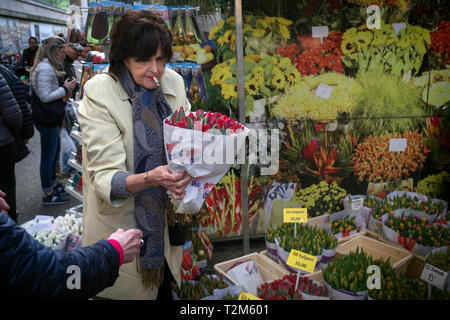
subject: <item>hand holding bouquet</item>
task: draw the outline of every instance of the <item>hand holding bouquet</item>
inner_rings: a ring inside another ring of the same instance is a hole
[[[219,181],[235,163],[236,154],[242,154],[245,143],[245,139],[249,130],[236,121],[219,113],[204,112],[200,110],[186,114],[182,108],[164,120],[164,137],[167,160],[169,169],[172,173],[185,172],[194,179],[186,188],[186,194],[181,202],[177,204],[177,213],[195,214],[199,212],[204,200]]]

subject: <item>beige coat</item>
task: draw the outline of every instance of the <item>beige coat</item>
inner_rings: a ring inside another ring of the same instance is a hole
[[[118,81],[106,74],[98,74],[84,85],[84,95],[79,108],[79,121],[82,133],[83,159],[83,222],[84,226],[83,239],[83,246],[91,245],[101,239],[106,239],[119,228],[125,229],[136,228],[135,213],[135,198],[130,198],[111,201],[111,179],[117,171],[126,171],[134,173],[134,155],[132,107],[128,99],[130,98]],[[137,262],[135,258],[132,263],[123,264],[120,269],[118,278],[113,286],[102,291],[98,296],[111,299],[156,299],[157,288],[145,288],[137,271]],[[183,107],[190,112],[190,105],[187,99],[183,78],[171,69],[166,69],[160,83],[166,99],[173,110]],[[176,281],[180,284],[180,271],[182,256],[181,247],[170,246],[166,218],[166,225],[164,235],[165,257]]]

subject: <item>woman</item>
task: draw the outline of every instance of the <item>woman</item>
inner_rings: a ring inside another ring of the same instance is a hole
[[[110,64],[109,70],[92,78],[84,86],[84,96],[79,108],[79,120],[82,133],[83,157],[84,230],[83,245],[89,245],[104,237],[116,228],[139,228],[143,233],[144,242],[138,261],[123,267],[119,278],[114,286],[103,291],[99,296],[114,299],[155,299],[166,287],[168,279],[173,276],[180,285],[181,247],[170,246],[165,212],[168,189],[175,200],[183,198],[185,188],[192,178],[183,173],[171,174],[166,163],[163,136],[163,120],[181,106],[190,111],[183,80],[176,72],[164,67],[172,56],[172,34],[162,19],[146,10],[128,11],[114,26],[111,33]]]
[[[64,114],[56,115],[58,111],[54,110],[58,102],[64,107],[64,98],[70,96],[76,84],[76,80],[71,81],[68,79],[63,82],[62,78],[64,74],[63,68],[65,43],[64,39],[57,37],[50,37],[44,41],[43,45],[38,50],[33,68],[30,75],[32,91],[32,97],[31,104],[33,112],[33,121],[37,129],[40,133],[41,147],[41,159],[40,168],[41,186],[44,193],[43,200],[43,205],[55,205],[67,203],[69,200],[63,186],[56,179],[56,171],[59,158],[60,146],[60,130]],[[43,121],[52,118],[51,122]],[[44,111],[49,112],[52,114],[45,114]],[[37,116],[43,114],[42,118]]]
[[[4,190],[6,194],[6,201],[11,205],[10,215],[13,220],[17,222],[16,207],[16,198],[15,165],[17,153],[15,140],[15,136],[19,135],[22,124],[22,115],[19,107],[4,77],[0,73],[0,189]]]

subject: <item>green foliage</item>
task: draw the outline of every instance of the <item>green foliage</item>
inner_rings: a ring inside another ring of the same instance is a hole
[[[359,73],[357,79],[362,87],[358,100],[357,106],[353,109],[352,114],[356,131],[364,137],[372,135],[379,136],[387,132],[398,133],[402,133],[415,130],[425,124],[425,113],[423,108],[423,104],[420,99],[420,91],[412,85],[409,81],[404,81],[399,77],[377,72],[370,72],[368,73]]]

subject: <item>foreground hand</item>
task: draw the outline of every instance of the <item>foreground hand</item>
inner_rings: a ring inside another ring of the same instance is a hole
[[[178,173],[171,173],[167,165],[161,166],[156,168],[150,172],[150,179],[155,182],[159,185],[163,186],[171,192],[174,199],[183,199],[185,194],[185,189],[187,185],[191,182],[193,178],[184,172]]]
[[[119,242],[122,247],[124,256],[122,263],[127,263],[132,262],[139,252],[140,244],[140,240],[143,236],[142,231],[135,229],[130,229],[126,231],[122,230],[123,229],[119,229],[112,234],[108,239],[113,239]]]
[[[0,212],[5,212],[3,213],[7,214],[7,212],[10,208],[9,206],[3,198],[7,196],[6,195],[3,191],[0,190]]]

